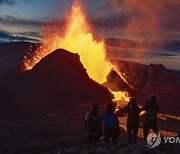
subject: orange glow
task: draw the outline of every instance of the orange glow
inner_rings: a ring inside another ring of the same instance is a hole
[[[103,41],[99,41],[99,42],[95,40],[94,39],[91,32],[91,28],[86,19],[85,13],[82,10],[79,4],[75,3],[72,7],[71,13],[67,17],[67,24],[65,30],[65,34],[59,34],[59,32],[55,31],[52,34],[52,27],[46,27],[45,30],[44,34],[44,38],[38,50],[34,52],[33,58],[29,59],[29,58],[24,61],[25,65],[27,69],[30,69],[44,57],[49,54],[53,51],[59,48],[62,48],[67,50],[73,53],[78,53],[80,57],[80,60],[85,68],[90,78],[91,78],[101,84],[106,81],[106,78],[111,69],[114,67],[106,58],[106,52],[105,45]],[[122,92],[115,92],[115,99],[122,99],[126,100],[126,94]]]
[[[143,116],[146,112],[147,111],[141,111],[139,115],[139,116]]]
[[[119,92],[112,92],[114,96],[115,99],[113,100],[123,100],[127,102],[130,100],[130,97],[129,97],[127,92],[117,91]]]
[[[61,48],[65,49],[74,53],[78,53],[80,55],[80,59],[83,65],[86,69],[89,76],[96,81],[100,83],[102,83],[106,81],[106,77],[107,75],[110,71],[112,67],[111,63],[106,60],[105,45],[103,41],[99,42],[98,42],[94,40],[92,34],[89,32],[91,31],[90,27],[87,23],[86,18],[80,7],[76,4],[76,5],[72,7],[71,15],[67,18],[68,23],[67,24],[66,32],[64,37],[57,35],[59,34],[50,35],[44,38],[43,43],[43,45],[37,50],[36,55],[31,62],[26,61],[26,66],[29,70],[30,69],[41,59],[48,54],[56,49]]]

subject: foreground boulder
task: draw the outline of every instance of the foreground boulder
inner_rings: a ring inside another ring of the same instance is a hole
[[[58,49],[44,58],[38,63],[34,67],[32,70],[24,72],[12,78],[7,81],[0,83],[0,93],[1,97],[0,106],[0,117],[12,117],[42,113],[52,112],[60,110],[62,108],[68,108],[76,105],[81,102],[96,98],[105,98],[109,99],[112,96],[108,89],[89,78],[89,77],[79,59],[79,54],[74,54],[62,49]]]

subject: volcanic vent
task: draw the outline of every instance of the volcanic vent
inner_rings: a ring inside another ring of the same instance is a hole
[[[41,46],[35,51],[33,56],[31,57],[33,58],[26,57],[26,59],[24,62],[26,66],[26,69],[30,69],[44,57],[49,54],[53,51],[59,48],[62,48],[72,52],[73,53],[78,53],[80,57],[81,62],[85,68],[90,78],[101,84],[105,82],[106,82],[106,80],[107,76],[112,69],[116,69],[116,67],[111,64],[106,58],[106,50],[105,45],[103,41],[97,41],[93,38],[91,26],[87,21],[84,11],[83,11],[81,6],[79,3],[75,2],[70,13],[67,17],[65,32],[64,34],[60,34],[58,30],[59,29],[55,30],[50,26],[45,26],[44,37]],[[125,93],[121,91],[122,92],[111,92],[114,93],[118,98],[119,99],[128,100],[127,93]],[[118,74],[122,77],[121,73],[119,71]],[[122,78],[125,82],[127,84],[126,79]]]

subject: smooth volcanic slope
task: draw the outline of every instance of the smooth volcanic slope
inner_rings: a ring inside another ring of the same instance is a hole
[[[0,93],[1,97],[0,106],[0,117],[6,118],[7,117],[16,117],[24,115],[29,115],[41,113],[45,113],[54,112],[59,110],[63,108],[69,108],[74,106],[81,102],[97,98],[105,98],[109,99],[112,95],[107,88],[90,79],[79,59],[79,54],[74,54],[62,49],[58,49],[44,58],[38,63],[34,67],[32,70],[23,72],[13,77],[6,81],[0,83]]]

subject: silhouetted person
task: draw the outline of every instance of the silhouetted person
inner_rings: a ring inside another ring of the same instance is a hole
[[[88,141],[91,142],[98,142],[100,138],[102,135],[102,127],[101,118],[99,114],[98,113],[98,105],[97,103],[93,103],[91,107],[91,111],[86,113],[85,118],[85,126],[86,130],[88,133],[88,139],[89,137]]]
[[[114,145],[117,144],[118,138],[119,134],[120,136],[120,131],[118,118],[116,114],[115,116],[114,110],[115,112],[115,105],[113,104],[107,104],[107,110],[106,112],[102,114],[102,119],[104,123],[104,138],[105,142],[109,144],[110,142],[110,138],[112,141],[112,142]]]
[[[155,132],[158,132],[159,130],[157,123],[157,113],[159,112],[160,108],[158,104],[157,103],[156,99],[156,95],[152,94],[149,99],[146,103],[144,107],[142,107],[142,110],[146,111],[145,115],[145,119],[143,131],[144,135],[144,139],[146,142],[148,134],[150,129],[151,129]]]
[[[132,98],[129,102],[127,106],[126,105],[125,110],[128,114],[127,121],[127,126],[128,142],[131,143],[135,143],[133,144],[137,143],[137,137],[139,126],[139,118],[140,108],[138,106],[137,102],[135,98]]]

